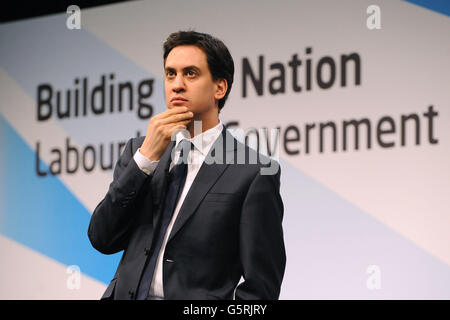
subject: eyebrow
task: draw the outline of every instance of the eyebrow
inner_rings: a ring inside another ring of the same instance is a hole
[[[191,66],[187,66],[182,69],[185,72],[191,70],[193,70],[197,72],[198,73],[200,73],[200,69],[198,67],[194,65],[189,65]],[[175,68],[171,67],[165,67],[165,70],[166,72],[171,71],[176,71]]]

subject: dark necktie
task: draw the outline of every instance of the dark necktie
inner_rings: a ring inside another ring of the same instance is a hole
[[[162,217],[161,226],[159,229],[153,242],[154,243],[152,252],[141,279],[138,291],[137,300],[146,300],[149,292],[156,266],[157,259],[166,233],[186,179],[187,169],[187,157],[193,146],[192,143],[186,140],[182,140],[180,143],[181,151],[179,159],[170,171],[168,177],[168,188],[165,197],[164,207]]]

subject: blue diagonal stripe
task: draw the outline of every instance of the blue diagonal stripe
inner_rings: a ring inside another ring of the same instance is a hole
[[[0,115],[0,150],[3,150],[0,159],[1,184],[0,189],[0,233],[26,246],[60,262],[67,265],[78,265],[83,273],[105,283],[109,282],[113,276],[121,254],[106,256],[93,249],[87,236],[87,231],[90,218],[89,212],[56,176],[38,177],[35,171],[35,153],[15,131],[4,117]],[[43,171],[48,171],[48,167],[41,160],[40,165]]]
[[[448,0],[405,0],[405,1],[428,9],[445,15],[450,16],[450,1]]]

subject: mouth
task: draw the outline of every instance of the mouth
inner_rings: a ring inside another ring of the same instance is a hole
[[[183,97],[179,96],[174,96],[176,97],[172,97],[170,101],[173,104],[181,104],[187,102],[188,100]]]

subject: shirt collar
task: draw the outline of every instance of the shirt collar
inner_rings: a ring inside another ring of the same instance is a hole
[[[219,136],[223,129],[223,124],[219,119],[219,123],[214,127],[209,129],[194,137],[189,139],[189,134],[185,130],[181,131],[176,134],[176,144],[175,148],[178,149],[179,143],[183,140],[187,140],[191,142],[194,146],[202,155],[206,156],[209,150],[213,143]]]

